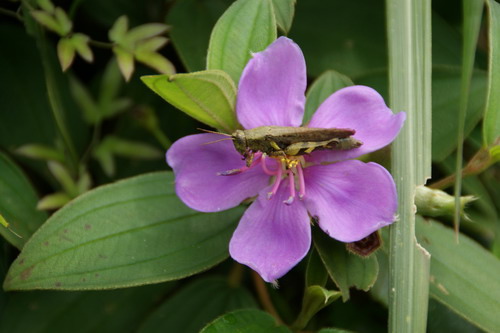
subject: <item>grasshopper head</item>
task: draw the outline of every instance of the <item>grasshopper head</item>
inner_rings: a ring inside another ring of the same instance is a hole
[[[245,155],[248,149],[247,147],[247,143],[245,134],[243,130],[236,130],[232,135],[234,145],[236,150],[243,155]]]

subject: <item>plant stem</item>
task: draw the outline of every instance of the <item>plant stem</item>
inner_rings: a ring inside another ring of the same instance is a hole
[[[101,48],[110,49],[113,47],[113,43],[97,41],[92,39],[90,39],[89,42],[90,45]]]
[[[274,317],[279,324],[284,324],[283,320],[282,320],[274,306],[269,295],[266,284],[258,274],[254,271],[252,271],[252,277],[257,294],[260,302],[265,311],[266,311]]]
[[[84,0],[74,0],[71,5],[69,10],[68,14],[71,20],[72,19],[73,19],[76,13],[76,11],[83,1]]]
[[[494,162],[492,159],[488,148],[483,148],[478,151],[461,171],[461,177],[464,177],[481,173],[489,167]],[[444,189],[450,186],[455,182],[456,178],[456,173],[449,176],[431,184],[429,187],[437,189]],[[454,194],[457,195],[457,193]]]
[[[67,127],[65,120],[64,110],[55,77],[54,66],[50,59],[51,56],[47,40],[44,34],[44,30],[36,22],[36,30],[35,35],[40,52],[43,66],[48,98],[56,125],[64,145],[68,153],[69,157],[68,166],[74,175],[78,174],[78,156]]]
[[[153,130],[153,134],[157,140],[162,146],[165,150],[168,150],[170,148],[171,144],[171,142],[165,134],[159,129],[154,131]]]
[[[229,286],[233,287],[237,287],[241,285],[241,283],[243,276],[244,268],[241,264],[237,263],[234,263],[232,268],[229,273],[228,278],[228,282]]]
[[[387,24],[389,47],[389,76],[390,106],[395,111],[405,110],[407,117],[406,122],[398,137],[393,144],[392,169],[398,193],[398,207],[399,220],[390,227],[390,242],[389,331],[395,333],[417,333],[426,331],[429,284],[429,271],[430,259],[428,253],[416,242],[415,231],[414,197],[417,184],[423,184],[430,175],[430,140],[431,104],[430,95],[431,73],[430,28],[430,0],[387,0]]]
[[[23,20],[22,18],[17,11],[14,11],[3,8],[0,7],[0,14],[4,14],[4,15],[12,17],[20,21],[21,22],[23,22]]]

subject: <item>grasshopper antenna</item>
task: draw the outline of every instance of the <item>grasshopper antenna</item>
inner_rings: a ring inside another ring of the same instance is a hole
[[[208,130],[200,128],[197,128],[198,130],[209,133],[217,134],[225,136],[232,137],[230,134],[223,133],[215,131]]]
[[[200,145],[206,145],[215,143],[228,140],[233,140],[232,136],[231,138],[225,138],[213,141],[207,142]]]

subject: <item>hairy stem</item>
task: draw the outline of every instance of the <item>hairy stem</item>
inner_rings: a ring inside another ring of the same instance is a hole
[[[283,320],[282,320],[274,306],[272,302],[265,283],[259,275],[254,271],[252,271],[252,277],[257,293],[260,302],[265,311],[272,315],[276,320],[280,324],[284,324]]]

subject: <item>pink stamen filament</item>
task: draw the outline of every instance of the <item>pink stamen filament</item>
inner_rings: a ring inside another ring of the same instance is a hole
[[[282,176],[282,167],[279,167],[275,176],[275,181],[271,190],[272,191],[268,193],[268,199],[272,199],[271,198],[277,191],[281,182]]]
[[[277,192],[282,181],[284,169],[286,172],[287,178],[288,176],[290,197],[283,202],[288,205],[292,204],[296,196],[295,177],[294,169],[296,168],[299,188],[299,199],[302,199],[306,194],[303,168],[302,164],[305,160],[297,160],[281,159],[278,166],[275,170],[271,169],[267,166],[266,155],[259,152],[254,155],[254,159],[250,167],[244,166],[238,169],[233,169],[222,172],[218,172],[217,175],[226,176],[236,175],[246,171],[260,164],[264,173],[275,178],[271,191],[268,194],[268,199],[271,199],[273,195]]]
[[[259,152],[254,155],[254,159],[250,167],[244,166],[238,169],[233,169],[221,172],[217,172],[218,177],[219,176],[230,176],[240,174],[250,169],[260,163],[262,159],[263,154]]]
[[[286,173],[288,174],[289,182],[290,195],[288,199],[284,201],[285,204],[290,205],[293,203],[295,196],[295,179],[293,171],[291,169]]]
[[[277,170],[271,170],[267,167],[266,156],[267,155],[262,155],[261,159],[261,163],[263,171],[268,175],[272,176],[276,176],[278,173],[278,169],[281,169],[281,167],[278,167]]]
[[[300,162],[297,166],[298,175],[299,187],[299,199],[302,199],[305,195],[305,184],[303,170]]]
[[[256,165],[260,162],[263,157],[263,153],[259,152],[255,153],[254,156],[253,161],[251,167]]]

